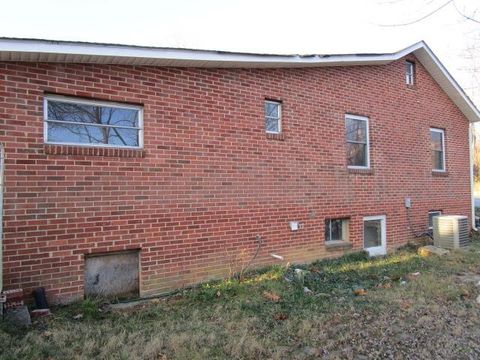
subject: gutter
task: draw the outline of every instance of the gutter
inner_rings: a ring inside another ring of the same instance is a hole
[[[3,203],[4,181],[4,149],[3,144],[0,143],[0,315],[3,314],[3,303],[5,302],[5,298],[3,295],[3,236]]]
[[[475,152],[474,145],[473,137],[474,131],[474,123],[470,123],[472,124],[469,124],[469,151],[470,159],[469,163],[470,167],[470,174],[471,208],[472,229],[477,230],[475,218],[475,207],[474,184],[474,150]]]
[[[0,144],[0,294],[3,290],[3,234],[3,202],[4,182],[4,151],[3,144]]]

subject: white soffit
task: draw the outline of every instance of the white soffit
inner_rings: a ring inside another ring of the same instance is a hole
[[[422,41],[398,52],[386,54],[311,55],[277,55],[240,53],[200,50],[146,47],[92,43],[27,39],[0,38],[0,61],[43,62],[72,63],[113,64],[155,66],[184,67],[235,68],[278,68],[369,65],[383,65],[399,59],[410,53],[414,53],[417,58],[445,92],[471,122],[480,121],[480,112],[426,44]]]

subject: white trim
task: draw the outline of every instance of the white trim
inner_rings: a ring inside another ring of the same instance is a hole
[[[3,209],[3,196],[4,188],[5,160],[4,162],[5,154],[4,147],[2,143],[0,143],[0,296],[3,289]],[[3,314],[2,309],[0,309],[0,315]],[[4,304],[0,303],[0,308]]]
[[[457,105],[470,122],[475,122],[480,121],[480,112],[453,77],[451,75],[432,51],[425,42],[422,41],[412,46],[417,47],[417,50],[412,51],[422,64],[455,104]],[[442,77],[447,80],[446,84],[442,81]]]
[[[364,217],[363,220],[363,246],[364,250],[368,252],[370,256],[386,255],[386,245],[387,241],[386,236],[386,215],[379,215],[377,216],[372,216]],[[364,223],[367,221],[371,221],[374,220],[380,220],[381,222],[381,245],[377,247],[375,247],[365,248],[365,230]]]
[[[279,67],[310,67],[333,66],[374,65],[384,65],[413,53],[419,61],[467,118],[471,122],[480,121],[480,112],[449,73],[425,42],[421,41],[395,53],[377,54],[305,55],[278,55],[256,54],[184,49],[132,46],[126,45],[28,39],[0,38],[0,61],[79,63],[140,65],[182,67],[272,68]]]
[[[406,85],[413,86],[415,83],[415,63],[412,61],[407,60],[405,66],[406,64],[405,74]]]
[[[97,62],[111,61],[117,57],[116,63],[121,63],[117,60],[123,60],[123,63],[144,59],[138,64],[149,64],[144,60],[155,60],[166,61],[170,60],[182,62],[191,61],[202,62],[201,67],[207,66],[214,62],[233,65],[241,62],[242,66],[267,64],[283,65],[290,66],[296,64],[301,66],[310,65],[316,66],[320,64],[339,65],[346,63],[360,64],[366,60],[381,64],[393,61],[416,49],[419,43],[395,53],[385,54],[354,54],[322,55],[283,55],[244,53],[221,51],[169,48],[138,46],[114,44],[29,39],[0,38],[0,61],[18,61],[32,55],[31,61],[41,61],[33,58],[40,56],[51,57],[50,61],[63,62],[69,57],[76,57],[84,62]]]
[[[370,169],[370,149],[369,128],[369,119],[368,117],[349,114],[347,113],[344,117],[344,125],[346,130],[346,120],[349,119],[363,121],[367,122],[366,123],[366,158],[367,164],[366,166],[348,165],[346,166],[350,169]],[[349,142],[345,137],[345,141],[348,143]]]
[[[264,124],[265,132],[268,134],[281,134],[282,132],[282,102],[278,101],[270,100],[265,100],[264,103]],[[278,119],[277,117],[267,116],[265,112],[265,104],[268,103],[274,104],[278,106]],[[266,121],[267,117],[269,119],[274,119],[278,121],[278,131],[268,131],[266,128]]]
[[[61,145],[68,145],[86,147],[94,147],[126,149],[143,149],[144,143],[143,112],[143,107],[141,106],[101,100],[92,100],[80,98],[57,95],[45,95],[43,101],[43,113],[44,117],[43,121],[44,125],[44,144]],[[139,144],[138,146],[127,146],[104,144],[95,144],[68,142],[56,142],[48,141],[48,123],[55,122],[76,124],[73,122],[50,120],[48,118],[48,101],[59,101],[67,103],[82,104],[100,106],[111,107],[125,109],[129,109],[138,111],[138,127],[117,126],[82,123],[76,123],[78,125],[82,125],[104,127],[124,128],[129,129],[138,130]]]
[[[476,224],[475,205],[474,182],[474,154],[475,148],[474,150],[473,134],[475,125],[471,123],[469,126],[469,154],[470,176],[470,181],[471,203],[471,225],[474,230],[477,230]]]
[[[138,110],[142,110],[144,108],[139,105],[135,105],[127,104],[119,102],[111,101],[90,99],[86,99],[79,97],[50,94],[48,94],[44,97],[49,100],[58,101],[69,103],[80,104],[94,105],[101,106],[121,108]]]
[[[433,223],[431,227],[430,225],[430,214],[439,214],[436,216],[441,216],[442,214],[442,210],[432,210],[428,211],[428,229],[431,230],[433,229]]]
[[[433,168],[432,166],[432,171],[437,172],[446,172],[446,155],[445,148],[446,150],[445,143],[445,132],[443,129],[437,128],[430,128],[430,130],[429,134],[430,136],[430,132],[436,132],[441,133],[442,137],[442,161],[443,169]],[[431,140],[431,135],[430,137],[430,142]]]

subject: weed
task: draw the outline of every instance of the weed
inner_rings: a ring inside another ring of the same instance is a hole
[[[474,301],[480,292],[475,283],[465,281],[480,271],[480,242],[475,240],[470,251],[456,251],[445,257],[420,258],[415,252],[406,249],[381,258],[368,258],[365,253],[352,253],[342,258],[319,261],[309,265],[300,265],[287,268],[276,266],[243,274],[243,279],[235,278],[208,283],[186,291],[174,301],[158,301],[144,308],[133,309],[126,312],[103,313],[98,310],[102,303],[97,299],[88,299],[70,306],[54,309],[54,315],[49,318],[36,321],[30,330],[23,332],[9,331],[4,323],[0,323],[0,358],[15,359],[71,358],[178,359],[214,359],[303,358],[323,356],[334,358],[374,357],[379,358],[397,357],[412,358],[432,357],[437,358],[475,358],[480,351],[480,345],[475,341],[480,335],[480,309]],[[302,280],[296,279],[295,268],[302,269]],[[354,289],[365,289],[363,296],[355,296]],[[83,314],[82,320],[73,320],[76,314]],[[303,286],[307,287],[313,292],[305,294]],[[447,344],[438,348],[437,343]]]

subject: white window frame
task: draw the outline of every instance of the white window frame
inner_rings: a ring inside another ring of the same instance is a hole
[[[348,165],[347,167],[350,169],[370,169],[370,150],[369,129],[369,119],[368,117],[349,114],[345,114],[344,127],[346,130],[347,123],[347,119],[358,120],[367,122],[366,123],[366,166]],[[347,140],[346,135],[344,137],[346,143],[356,143]]]
[[[44,142],[45,144],[62,145],[69,145],[81,147],[100,147],[124,149],[143,149],[144,143],[143,114],[143,107],[115,102],[91,100],[87,100],[80,98],[57,95],[46,95],[44,98]],[[102,106],[126,109],[137,110],[138,112],[138,128],[125,126],[105,125],[71,122],[74,125],[84,124],[89,126],[108,127],[138,129],[139,145],[137,146],[123,146],[107,144],[93,144],[70,142],[57,142],[48,141],[48,122],[69,123],[70,122],[51,120],[48,119],[48,101],[59,101],[67,103],[92,105],[97,106]]]
[[[446,172],[446,161],[445,142],[445,132],[443,129],[435,128],[430,128],[429,137],[430,143],[431,141],[431,137],[430,132],[437,132],[441,134],[442,140],[442,161],[443,169],[440,169],[432,168],[432,171],[437,172]],[[431,158],[431,152],[432,150],[430,148],[430,160]]]
[[[432,221],[432,225],[431,227],[429,221],[430,219],[430,214],[438,214],[435,216],[441,216],[442,214],[442,210],[431,210],[429,211],[428,212],[428,229],[431,230],[433,229],[433,219]]]
[[[411,86],[414,85],[415,81],[415,63],[411,61],[407,60],[406,63],[405,72],[405,76],[406,84]],[[410,69],[411,73],[409,71]]]
[[[386,230],[387,232],[386,225],[386,215],[379,215],[377,216],[372,216],[364,217],[362,225],[363,239],[363,246],[364,250],[368,252],[370,256],[376,256],[385,255],[387,252],[387,245]],[[381,220],[381,246],[376,247],[365,248],[365,238],[364,223],[367,221],[371,221],[374,220]]]
[[[264,103],[264,122],[265,132],[268,134],[281,134],[282,130],[282,102],[278,101],[270,100],[265,100]],[[278,106],[278,119],[277,117],[267,116],[265,112],[265,104],[266,104],[269,103],[274,104]],[[278,121],[278,131],[270,131],[266,129],[266,120],[269,119],[274,119]]]

